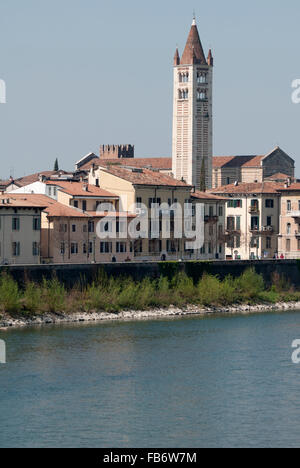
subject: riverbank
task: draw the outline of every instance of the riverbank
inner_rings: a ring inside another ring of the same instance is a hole
[[[95,278],[94,282],[87,286],[80,284],[69,290],[55,277],[48,281],[43,278],[41,283],[26,282],[21,288],[7,273],[0,276],[0,327],[20,326],[75,322],[83,322],[115,320],[133,320],[198,315],[254,313],[281,310],[300,309],[300,292],[292,286],[287,278],[274,274],[272,286],[266,287],[262,276],[257,274],[253,269],[248,269],[239,277],[235,278],[228,276],[223,280],[205,273],[198,283],[185,274],[170,272],[156,280],[146,279],[138,283],[129,277],[108,278],[104,273]]]
[[[198,306],[191,305],[183,308],[171,307],[163,309],[156,309],[144,311],[123,311],[116,314],[101,312],[78,312],[70,314],[62,313],[49,313],[42,316],[20,317],[12,317],[6,314],[0,319],[0,331],[4,331],[14,327],[24,327],[37,326],[56,325],[72,323],[83,323],[117,321],[126,321],[149,320],[168,318],[175,318],[196,316],[200,317],[216,315],[232,316],[233,315],[246,315],[273,312],[282,312],[296,310],[300,310],[300,301],[296,302],[269,304],[260,304],[252,305],[246,304],[227,307],[219,307],[201,308]]]

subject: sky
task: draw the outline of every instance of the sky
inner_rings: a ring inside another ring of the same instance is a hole
[[[0,104],[0,179],[5,179],[11,175],[16,178],[29,173],[53,169],[55,158],[59,159],[60,169],[72,170],[75,162],[89,152],[99,153],[100,144],[135,144],[136,157],[158,157],[171,156],[172,127],[173,59],[176,45],[182,54],[195,10],[199,32],[205,52],[212,47],[215,61],[214,74],[214,155],[265,154],[278,145],[296,160],[300,177],[300,105],[292,104],[292,81],[300,78],[299,50],[300,46],[300,0],[254,0],[248,2],[236,0],[201,2],[194,0],[110,1],[90,0],[0,0],[0,79],[5,81],[7,89],[6,104]]]

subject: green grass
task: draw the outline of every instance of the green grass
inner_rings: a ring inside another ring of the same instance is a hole
[[[142,281],[136,282],[130,277],[109,278],[102,272],[93,283],[85,287],[80,283],[68,292],[56,277],[48,281],[44,279],[41,284],[28,282],[23,289],[19,288],[17,283],[8,274],[4,273],[0,276],[0,313],[4,313],[25,315],[30,314],[35,315],[49,313],[69,313],[81,311],[103,311],[117,314],[122,310],[145,310],[155,307],[165,307],[172,306],[183,307],[190,304],[206,307],[213,306],[228,306],[236,304],[244,304],[288,302],[300,300],[300,292],[293,289],[286,278],[274,274],[272,287],[266,287],[262,276],[257,274],[254,269],[249,268],[238,278],[228,276],[223,280],[206,272],[198,282],[182,272],[174,270],[173,275],[168,274],[154,280],[147,278]]]

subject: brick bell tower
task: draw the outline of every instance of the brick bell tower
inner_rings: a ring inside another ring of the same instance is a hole
[[[212,100],[213,76],[213,59],[211,50],[209,50],[208,57],[205,58],[196,23],[196,19],[194,18],[184,51],[181,59],[177,48],[174,59],[174,89],[173,112],[172,169],[174,177],[179,180],[183,180],[201,190],[212,188],[212,163],[213,129]]]

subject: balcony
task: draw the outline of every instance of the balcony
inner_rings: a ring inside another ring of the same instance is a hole
[[[214,224],[218,222],[219,218],[220,217],[212,215],[208,215],[204,217],[205,224],[206,223]]]
[[[274,234],[275,234],[275,230],[273,226],[263,226],[262,228],[256,227],[254,227],[250,228],[250,232],[255,235],[263,236],[264,235],[268,236]]]
[[[296,238],[300,238],[300,230],[295,230],[295,236]]]
[[[249,214],[258,214],[260,213],[259,206],[257,205],[256,205],[249,207],[249,211],[248,209]]]
[[[291,217],[296,218],[300,218],[300,211],[293,211],[286,213]]]

